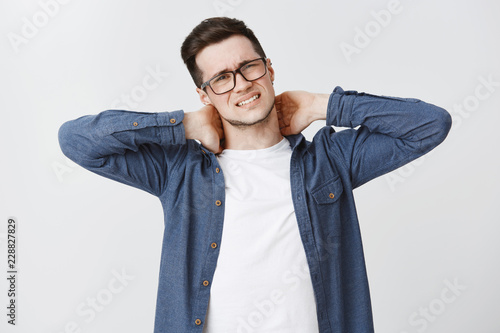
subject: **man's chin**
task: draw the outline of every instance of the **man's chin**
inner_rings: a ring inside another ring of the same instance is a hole
[[[262,111],[258,110],[260,105],[253,108],[244,109],[236,106],[238,109],[238,113],[243,113],[247,112],[253,114],[248,114],[249,117],[245,117],[246,119],[231,119],[225,118],[221,116],[226,121],[233,126],[240,128],[247,128],[261,124],[266,123],[269,119],[272,111],[274,107],[274,101],[271,106],[264,114],[259,117],[252,117],[258,114],[262,114]],[[249,119],[247,118],[255,118],[253,119]]]

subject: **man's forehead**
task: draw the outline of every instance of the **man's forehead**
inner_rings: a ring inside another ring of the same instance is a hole
[[[243,36],[236,35],[229,38],[218,43],[209,45],[196,55],[196,62],[203,75],[204,79],[212,77],[218,73],[225,71],[232,71],[239,67],[244,63],[260,57],[254,49],[252,44],[249,39]]]

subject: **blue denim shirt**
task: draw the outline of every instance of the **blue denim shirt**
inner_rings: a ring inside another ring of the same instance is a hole
[[[443,109],[416,99],[379,96],[343,90],[337,86],[329,98],[326,126],[319,130],[310,143],[302,134],[288,136],[291,146],[290,178],[293,202],[301,238],[305,251],[313,286],[320,332],[357,333],[374,332],[370,296],[359,226],[352,190],[374,178],[400,167],[428,152],[444,140],[451,126],[451,116]],[[63,124],[58,132],[62,151],[72,160],[87,169],[103,176],[144,190],[160,198],[164,212],[164,229],[155,320],[155,332],[202,332],[219,251],[225,244],[221,242],[225,205],[225,188],[223,172],[215,155],[195,140],[186,140],[183,124],[184,111],[149,113],[109,110],[96,115],[84,116]],[[349,128],[337,132],[330,125]]]

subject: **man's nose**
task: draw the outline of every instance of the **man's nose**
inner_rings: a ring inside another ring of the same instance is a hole
[[[241,73],[236,73],[235,76],[235,86],[234,91],[237,92],[244,91],[249,88],[252,84],[252,82],[247,81],[243,76]]]

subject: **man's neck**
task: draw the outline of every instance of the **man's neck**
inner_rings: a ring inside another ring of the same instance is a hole
[[[250,126],[243,127],[235,126],[223,121],[224,123],[224,133],[225,137],[223,149],[248,150],[252,150],[268,148],[280,142],[284,138],[280,132],[276,111],[274,109],[269,116],[267,121]]]

